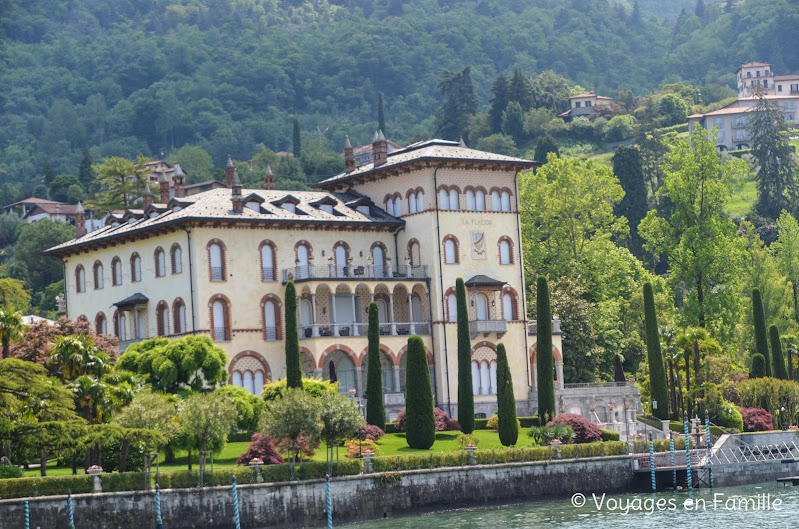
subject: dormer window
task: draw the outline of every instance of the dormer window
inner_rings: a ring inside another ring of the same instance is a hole
[[[286,195],[286,196],[276,201],[271,202],[273,205],[292,213],[298,213],[296,207],[300,202],[299,200],[291,195]]]
[[[331,214],[333,214],[333,205],[331,204],[322,204],[321,206],[320,204],[320,209],[325,212]]]
[[[156,211],[152,211],[149,216],[149,218],[154,218],[158,216],[158,212]]]
[[[296,213],[296,205],[292,203],[288,202],[281,204],[281,208],[292,213]]]
[[[357,206],[356,209],[361,214],[369,216],[370,214],[370,207],[366,205],[360,205],[362,206]]]
[[[172,212],[175,213],[181,211],[182,208],[180,206],[176,205],[174,207],[173,205]]]
[[[256,212],[260,212],[260,203],[256,201],[248,201],[250,202],[246,202],[245,206],[250,209]]]

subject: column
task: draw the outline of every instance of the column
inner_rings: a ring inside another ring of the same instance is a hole
[[[396,323],[394,317],[394,303],[393,292],[389,292],[390,303],[390,307],[391,331],[391,335],[396,336],[397,334]]]
[[[138,319],[139,317],[138,312],[139,311],[134,308],[131,312],[132,312],[133,318],[133,335],[135,339],[140,339],[139,332],[139,326]]]
[[[401,392],[401,387],[400,366],[395,364],[392,368],[393,373],[394,385],[394,392]]]
[[[362,378],[362,366],[355,366],[355,382],[356,396],[360,398],[363,397]]]
[[[563,371],[563,362],[557,362],[556,365],[556,370],[559,383],[559,387],[560,389],[564,389]]]
[[[353,293],[351,295],[353,315],[353,336],[359,336],[359,331],[357,323],[356,303],[355,299],[357,294]]]
[[[407,296],[408,310],[410,326],[409,327],[409,331],[410,335],[415,335],[416,333],[415,327],[414,320],[412,301],[412,293],[409,291]]]
[[[331,321],[333,332],[333,336],[339,336],[339,331],[337,323],[335,306],[336,304],[335,294],[331,292],[330,299],[330,305]]]
[[[312,292],[311,296],[312,306],[312,322],[311,320],[312,328],[312,337],[319,337],[319,331],[317,315],[317,311],[316,294]]]

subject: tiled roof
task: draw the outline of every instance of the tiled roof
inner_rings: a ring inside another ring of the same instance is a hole
[[[108,225],[85,235],[49,249],[43,254],[55,254],[106,241],[111,242],[122,237],[157,229],[174,224],[200,220],[240,221],[258,223],[275,223],[321,225],[332,223],[348,223],[352,225],[376,225],[400,227],[405,222],[389,215],[371,203],[370,216],[344,205],[363,197],[355,191],[340,193],[264,190],[242,190],[242,196],[257,196],[263,200],[259,212],[246,207],[239,214],[232,210],[231,189],[220,188],[181,198],[171,199],[168,205],[155,204],[147,209],[147,216],[142,209],[128,210],[122,213],[116,212],[110,216]],[[336,202],[333,215],[310,204],[326,197],[332,198]],[[273,204],[289,196],[297,198],[296,214]]]
[[[77,206],[58,202],[52,202],[50,203],[38,203],[29,211],[29,215],[36,215],[41,211],[52,215],[52,214],[75,215]]]
[[[370,162],[348,173],[344,172],[318,183],[313,187],[324,188],[333,184],[339,184],[366,174],[375,173],[421,160],[438,161],[455,161],[478,162],[493,164],[505,164],[532,167],[540,164],[529,160],[481,151],[462,146],[457,142],[435,139],[416,143],[392,153],[388,153],[387,162],[376,167]]]
[[[19,205],[36,204],[62,204],[61,202],[45,199],[34,197],[30,197],[23,200],[5,206],[6,209]]]

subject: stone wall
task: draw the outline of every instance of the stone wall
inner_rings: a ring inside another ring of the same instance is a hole
[[[755,463],[738,463],[713,466],[714,485],[719,487],[745,485],[773,481],[779,478],[799,475],[799,461],[787,460],[783,461],[763,461]]]
[[[362,475],[334,479],[331,484],[334,523],[385,518],[425,511],[495,504],[500,502],[521,501],[543,496],[566,496],[576,492],[618,492],[630,490],[633,478],[628,456],[566,461],[525,463],[440,469],[433,471],[421,470],[387,474]],[[239,486],[241,526],[245,529],[284,527],[311,527],[325,525],[325,482],[320,480],[302,482]],[[155,524],[153,491],[74,495],[75,527],[98,529],[141,529]],[[162,512],[164,527],[171,529],[230,529],[234,528],[230,486],[200,489],[179,489],[162,491]],[[31,528],[65,527],[67,518],[66,496],[30,499]],[[0,500],[0,526],[4,529],[23,529],[23,503],[19,500]]]

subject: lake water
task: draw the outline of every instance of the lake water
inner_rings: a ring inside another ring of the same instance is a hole
[[[749,529],[754,526],[764,529],[796,527],[799,516],[799,488],[775,483],[737,487],[694,490],[690,497],[687,492],[648,494],[618,494],[593,497],[587,494],[584,507],[573,507],[571,498],[538,501],[488,508],[455,510],[338,526],[353,529],[414,529],[421,527],[441,529],[469,529],[473,528],[510,529],[536,528],[541,526],[584,529],[629,529],[694,527],[699,528]]]

